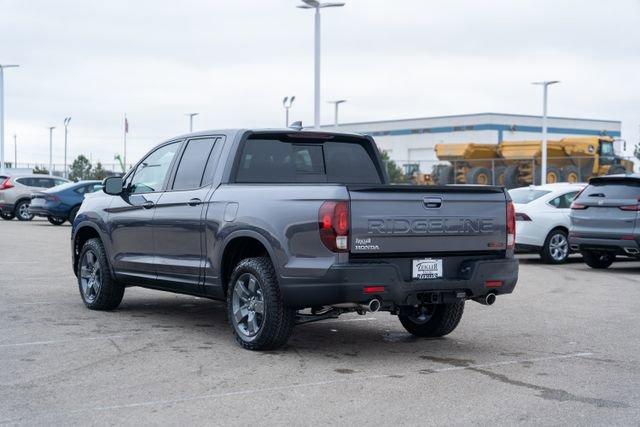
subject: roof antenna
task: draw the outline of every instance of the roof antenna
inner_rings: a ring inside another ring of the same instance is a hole
[[[292,129],[299,131],[303,129],[302,121],[294,121],[289,127]]]

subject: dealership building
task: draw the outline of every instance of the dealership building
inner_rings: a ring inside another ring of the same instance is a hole
[[[472,114],[352,123],[340,124],[340,130],[362,133],[373,136],[381,151],[387,152],[398,165],[419,164],[423,172],[437,160],[434,150],[435,145],[439,143],[491,143],[495,144],[505,141],[540,140],[542,136],[542,116],[491,113]],[[548,117],[548,140],[559,139],[566,137],[585,136],[607,136],[619,138],[621,134],[621,121],[559,117]]]

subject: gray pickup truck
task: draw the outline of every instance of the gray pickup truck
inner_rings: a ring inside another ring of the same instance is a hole
[[[454,330],[460,321],[466,299],[492,305],[497,295],[512,293],[517,282],[518,264],[514,258],[515,220],[512,202],[503,188],[487,186],[419,186],[389,185],[384,166],[373,139],[364,135],[284,129],[280,130],[230,130],[201,132],[173,138],[157,146],[123,177],[106,178],[103,191],[87,196],[74,222],[71,239],[73,265],[82,299],[89,309],[110,310],[120,305],[126,286],[139,286],[227,301],[229,323],[239,344],[250,350],[274,349],[285,344],[295,324],[330,318],[352,310],[361,314],[383,310],[396,314],[409,333],[425,337],[443,336]]]

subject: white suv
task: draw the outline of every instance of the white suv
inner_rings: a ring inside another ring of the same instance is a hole
[[[516,248],[518,252],[538,252],[544,262],[555,264],[565,262],[570,252],[568,240],[570,206],[573,199],[587,184],[581,183],[557,183],[544,185],[525,187],[509,190],[516,212]]]

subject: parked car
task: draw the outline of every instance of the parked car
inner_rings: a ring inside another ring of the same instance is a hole
[[[29,213],[36,216],[46,217],[52,225],[61,225],[67,220],[72,223],[86,195],[102,189],[102,185],[101,181],[81,181],[79,182],[70,182],[42,191],[37,191],[33,193],[31,203],[29,207]]]
[[[588,186],[576,198],[571,206],[571,224],[569,237],[571,248],[581,253],[586,264],[597,269],[608,268],[616,259],[620,255],[637,258],[640,256],[640,223],[638,215],[640,208],[640,174],[620,175],[603,176],[591,179]]]
[[[15,217],[22,221],[29,221],[33,219],[33,214],[29,213],[28,209],[31,202],[32,192],[50,188],[68,182],[68,180],[58,177],[49,175],[31,174],[23,175],[11,175],[0,184],[0,217],[6,220],[10,220]]]
[[[564,263],[570,254],[568,239],[570,220],[570,206],[573,199],[587,184],[581,183],[576,184],[562,183],[551,184],[525,187],[509,190],[516,212],[516,252],[533,252],[538,253],[543,261],[552,264]]]
[[[203,132],[172,139],[151,150],[124,178],[106,178],[104,191],[87,195],[75,219],[72,231],[72,264],[84,304],[90,309],[109,310],[119,306],[126,286],[136,285],[226,301],[229,321],[238,344],[250,350],[274,349],[285,344],[295,324],[331,318],[349,310],[361,313],[383,310],[396,314],[407,331],[422,338],[449,335],[461,320],[466,299],[489,305],[500,295],[513,292],[518,277],[518,261],[514,258],[515,222],[513,206],[504,188],[488,186],[391,186],[373,138],[359,134],[287,130],[256,131],[244,130]]]

